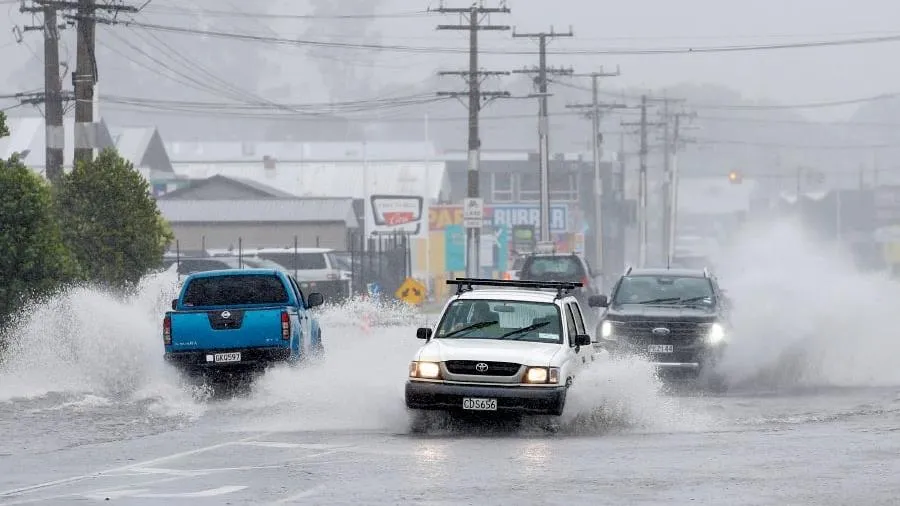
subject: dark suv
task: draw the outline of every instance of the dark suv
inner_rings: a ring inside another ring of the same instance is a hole
[[[610,349],[613,355],[639,355],[647,357],[662,373],[687,373],[718,392],[725,389],[724,379],[714,370],[728,342],[730,326],[730,303],[715,278],[705,269],[630,269],[615,283],[610,297],[592,296],[589,305],[603,308],[596,334],[598,342]]]

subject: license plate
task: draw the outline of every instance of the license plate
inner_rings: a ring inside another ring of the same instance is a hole
[[[241,352],[235,352],[233,353],[220,353],[213,355],[213,361],[216,363],[241,362]]]
[[[463,398],[463,409],[469,410],[488,411],[497,411],[497,399],[468,398]]]
[[[673,353],[673,345],[649,345],[648,350],[649,353]]]

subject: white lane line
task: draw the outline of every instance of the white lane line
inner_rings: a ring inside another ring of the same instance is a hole
[[[37,484],[4,491],[0,491],[0,498],[5,497],[19,495],[53,487],[119,473],[137,468],[141,468],[169,460],[180,458],[210,451],[250,441],[256,438],[269,436],[272,432],[259,434],[238,440],[213,445],[183,452],[176,453],[142,462],[135,463],[94,473],[41,483]]]
[[[275,469],[285,467],[282,465],[263,465],[259,466],[250,466],[232,467],[199,469],[178,469],[156,468],[136,468],[130,471],[127,476],[154,475],[169,475],[187,477],[202,476],[217,473],[237,471],[257,470],[268,469]],[[126,476],[125,474],[118,474],[115,476]]]
[[[117,499],[126,497],[143,498],[199,498],[220,496],[236,492],[247,488],[247,486],[225,486],[217,488],[194,492],[172,493],[149,493],[149,489],[127,489],[111,491],[101,494],[87,494],[82,496],[92,499],[104,500],[107,499]]]
[[[289,503],[315,496],[322,492],[326,488],[325,485],[319,485],[317,486],[299,493],[276,501],[272,503],[273,505]]]

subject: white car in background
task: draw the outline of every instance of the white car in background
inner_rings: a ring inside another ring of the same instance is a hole
[[[458,286],[457,292],[445,305],[436,328],[419,328],[416,336],[427,341],[416,353],[410,367],[405,392],[406,405],[411,410],[433,410],[475,412],[511,412],[560,416],[564,410],[567,393],[580,372],[596,359],[591,334],[585,326],[581,307],[571,291],[579,287],[578,283],[488,280],[463,278],[446,282]],[[475,290],[475,286],[488,288]]]

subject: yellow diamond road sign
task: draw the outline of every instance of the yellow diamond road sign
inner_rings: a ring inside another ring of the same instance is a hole
[[[426,294],[426,288],[422,283],[415,279],[411,278],[406,278],[406,279],[394,294],[399,299],[413,305],[419,305],[425,300]]]

